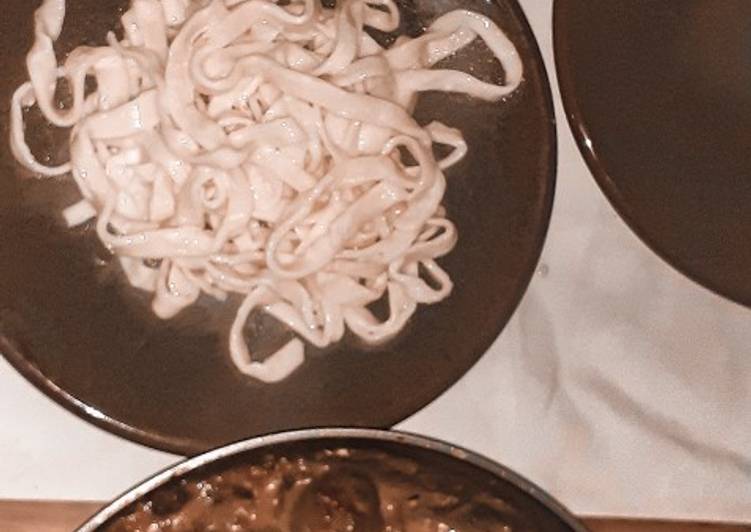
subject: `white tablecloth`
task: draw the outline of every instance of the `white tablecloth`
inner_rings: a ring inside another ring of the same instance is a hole
[[[559,183],[551,229],[539,270],[517,314],[480,363],[442,397],[398,427],[443,438],[485,454],[516,469],[555,495],[575,512],[659,517],[751,520],[751,311],[719,298],[684,278],[655,256],[628,229],[601,195],[576,149],[554,88],[559,124]],[[0,372],[0,498],[109,499],[146,476],[180,459],[114,437],[76,418],[43,396],[2,361]],[[555,77],[551,37],[551,0],[521,0],[540,42],[554,87]]]

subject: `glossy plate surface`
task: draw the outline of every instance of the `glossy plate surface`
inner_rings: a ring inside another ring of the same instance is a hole
[[[555,0],[554,33],[559,82],[570,125],[589,166],[603,191],[627,223],[648,245],[674,267],[697,282],[734,301],[751,307],[751,3],[744,0],[630,0],[622,3],[603,0]]]
[[[5,141],[0,146],[0,351],[25,377],[64,406],[107,430],[156,448],[188,454],[250,436],[292,428],[333,425],[389,427],[427,404],[463,375],[491,345],[515,309],[535,269],[548,224],[553,195],[555,167],[555,126],[549,89],[536,43],[519,6],[514,1],[414,1],[404,11],[405,26],[414,30],[444,11],[460,6],[489,13],[508,32],[523,56],[526,72],[524,86],[508,101],[489,105],[458,96],[426,95],[419,104],[419,120],[438,119],[464,130],[471,154],[450,172],[446,208],[459,229],[460,243],[442,263],[455,281],[455,291],[445,302],[421,309],[399,336],[384,345],[367,347],[350,337],[321,354],[309,349],[306,364],[283,383],[265,386],[238,373],[227,354],[227,336],[238,302],[222,304],[205,297],[170,321],[161,321],[151,313],[148,296],[128,286],[118,265],[99,244],[91,228],[68,230],[59,212],[78,198],[74,185],[66,180],[42,181],[26,175],[13,160]],[[12,91],[24,78],[23,58],[30,44],[32,13],[38,2],[8,1],[0,21],[0,42],[6,67],[0,86],[4,116]],[[69,12],[59,52],[85,42],[100,42],[116,22],[125,1],[69,0]],[[482,46],[473,46],[449,61],[483,76],[500,76],[499,66]],[[272,349],[286,332],[271,319],[261,316],[251,323],[252,347]],[[30,124],[28,135],[40,149],[53,133]]]

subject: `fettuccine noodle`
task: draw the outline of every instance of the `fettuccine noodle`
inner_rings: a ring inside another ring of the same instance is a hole
[[[131,285],[153,293],[153,310],[160,318],[170,319],[204,293],[223,301],[231,292],[245,296],[230,331],[229,352],[240,372],[271,383],[285,378],[304,361],[304,344],[297,338],[263,361],[252,358],[242,332],[251,312],[262,308],[314,346],[324,347],[341,339],[347,328],[368,342],[381,342],[399,332],[421,303],[430,305],[446,298],[453,287],[450,278],[435,260],[453,249],[458,234],[441,205],[446,185],[443,171],[463,158],[468,150],[460,131],[436,122],[421,127],[411,115],[419,92],[456,91],[486,100],[497,100],[513,92],[522,81],[522,65],[514,45],[488,17],[460,9],[437,18],[419,38],[401,37],[384,49],[364,29],[393,32],[399,27],[399,11],[393,0],[340,0],[334,8],[324,8],[315,0],[293,0],[283,5],[267,0],[134,0],[122,19],[124,39],[108,34],[106,46],[76,48],[60,66],[53,48],[65,19],[66,0],[45,0],[35,15],[35,42],[27,57],[29,79],[12,96],[11,146],[19,162],[44,177],[71,173],[83,198],[62,213],[71,227],[95,218],[98,236],[118,259]],[[70,162],[52,168],[36,161],[25,141],[23,108],[37,105],[51,125],[70,129]],[[430,68],[480,36],[504,68],[505,84],[488,84],[464,72]],[[379,322],[367,306],[385,297],[390,316]],[[70,90],[72,103],[62,108],[54,97],[61,78]],[[451,154],[439,162],[432,152],[434,142],[453,147]]]

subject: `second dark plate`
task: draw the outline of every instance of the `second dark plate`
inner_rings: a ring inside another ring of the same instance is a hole
[[[636,233],[666,261],[697,282],[734,301],[751,307],[751,2],[744,0],[633,0],[618,2],[603,0],[556,0],[554,8],[554,40],[559,82],[570,126],[598,183],[616,209]]]

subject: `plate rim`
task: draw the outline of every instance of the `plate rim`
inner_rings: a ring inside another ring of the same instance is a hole
[[[488,351],[495,341],[502,333],[517,310],[536,272],[550,226],[557,182],[558,161],[557,122],[550,79],[538,41],[526,15],[518,0],[491,0],[495,4],[501,6],[504,1],[518,22],[522,34],[528,38],[528,55],[539,79],[541,98],[535,103],[543,108],[548,147],[546,161],[546,175],[540,175],[539,179],[544,188],[536,198],[535,212],[539,212],[540,220],[535,232],[528,261],[516,289],[508,299],[507,311],[495,315],[494,323],[477,343],[478,348],[468,353],[467,360],[472,361],[443,388],[407,412],[391,418],[388,422],[371,425],[375,428],[387,429],[405,420],[423,409],[444,394],[468,373]],[[206,451],[207,447],[191,438],[168,436],[155,431],[139,428],[108,415],[62,388],[44,373],[24,354],[22,346],[17,346],[15,340],[0,333],[0,353],[10,365],[28,382],[50,399],[79,418],[109,433],[152,449],[182,456],[194,456]]]
[[[616,182],[599,161],[596,145],[590,135],[577,97],[575,83],[571,74],[571,55],[567,40],[562,29],[564,19],[567,15],[567,11],[577,0],[554,0],[552,22],[552,35],[557,83],[567,123],[579,152],[582,156],[591,175],[612,208],[625,223],[629,230],[653,253],[665,264],[700,288],[744,308],[751,308],[751,299],[747,301],[743,298],[693,270],[690,266],[683,263],[682,259],[660,245],[657,239],[647,237],[647,231],[634,215],[628,212],[627,203],[622,200]]]

